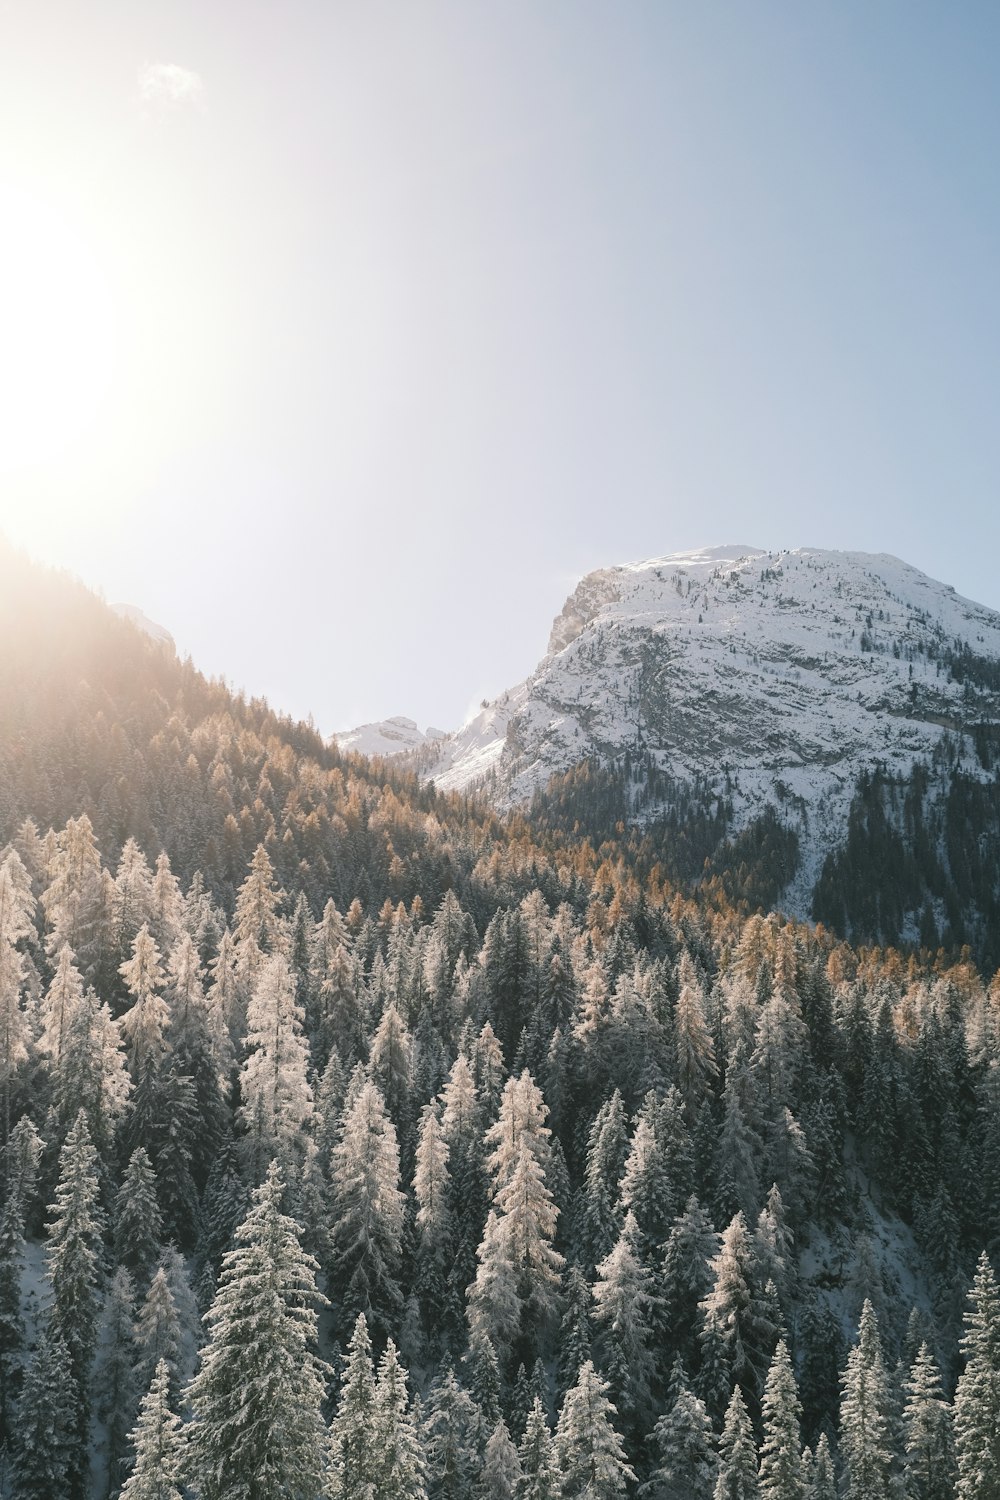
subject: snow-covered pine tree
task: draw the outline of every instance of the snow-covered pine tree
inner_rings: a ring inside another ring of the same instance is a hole
[[[401,1365],[395,1345],[390,1338],[380,1361],[376,1381],[376,1405],[373,1443],[377,1460],[375,1487],[377,1500],[426,1500],[424,1460],[415,1422],[409,1404],[405,1371]]]
[[[762,1402],[763,1439],[760,1450],[759,1491],[762,1500],[803,1500],[804,1488],[801,1459],[800,1417],[801,1410],[795,1378],[787,1346],[781,1339],[775,1349],[765,1384]]]
[[[96,1410],[106,1428],[106,1455],[109,1495],[117,1495],[123,1481],[130,1433],[135,1420],[139,1391],[135,1370],[136,1356],[134,1317],[135,1287],[127,1268],[119,1267],[112,1278],[105,1301],[95,1374]]]
[[[615,1246],[597,1268],[597,1279],[593,1287],[595,1321],[601,1330],[602,1366],[609,1375],[617,1409],[623,1422],[629,1425],[644,1425],[649,1415],[657,1372],[656,1352],[651,1343],[655,1311],[658,1300],[652,1275],[645,1263],[639,1228],[633,1212],[629,1209]]]
[[[477,1423],[477,1410],[473,1401],[459,1383],[448,1362],[430,1388],[422,1428],[422,1440],[427,1463],[428,1487],[432,1500],[472,1500],[472,1484],[479,1465],[474,1438]]]
[[[476,1500],[515,1500],[522,1474],[519,1456],[505,1423],[500,1418],[486,1441],[481,1471],[476,1488]]]
[[[643,1500],[699,1500],[713,1495],[718,1473],[718,1461],[715,1436],[705,1404],[690,1390],[682,1367],[676,1365],[671,1381],[674,1397],[673,1405],[658,1420],[649,1439],[655,1456],[649,1478],[639,1491]]]
[[[355,1319],[362,1312],[373,1329],[389,1332],[403,1305],[398,1278],[403,1224],[403,1197],[399,1185],[399,1152],[395,1128],[387,1116],[380,1093],[373,1083],[364,1079],[354,1098],[345,1104],[340,1140],[333,1150],[331,1164],[333,1210],[331,1232],[333,1250],[331,1285],[336,1288],[341,1320]]]
[[[513,1164],[504,1156],[501,1171],[503,1184],[498,1192],[477,1253],[479,1263],[476,1278],[469,1291],[469,1320],[472,1331],[481,1331],[492,1340],[501,1357],[535,1358],[556,1313],[563,1258],[552,1245],[558,1214],[545,1181],[543,1168],[532,1148],[531,1137],[526,1130],[517,1137]]]
[[[985,1500],[1000,1494],[1000,1292],[989,1258],[984,1250],[979,1260],[969,1296],[962,1347],[966,1365],[958,1381],[954,1404],[955,1440],[958,1464],[957,1500]]]
[[[21,1359],[25,1333],[21,1299],[21,1278],[24,1248],[22,1215],[18,1195],[8,1190],[6,1200],[0,1210],[0,1447],[8,1440],[11,1434],[14,1403],[21,1372]]]
[[[162,1227],[156,1191],[156,1178],[145,1149],[139,1145],[132,1153],[115,1200],[114,1225],[114,1248],[117,1262],[133,1271],[141,1281],[148,1279],[159,1258]]]
[[[920,1347],[904,1388],[906,1397],[902,1415],[904,1438],[904,1466],[907,1500],[949,1500],[954,1493],[956,1471],[951,1408],[944,1398],[939,1372],[928,1345],[925,1341]]]
[[[28,1366],[18,1407],[14,1449],[15,1494],[18,1500],[54,1500],[83,1493],[79,1456],[79,1436],[76,1418],[78,1395],[72,1373],[69,1352],[63,1340],[54,1330],[49,1320],[42,1328],[34,1357]]]
[[[185,1395],[194,1417],[189,1429],[190,1475],[201,1500],[272,1500],[276,1494],[292,1500],[317,1500],[324,1463],[324,1430],[321,1412],[327,1369],[313,1352],[317,1333],[316,1262],[300,1248],[298,1224],[281,1211],[283,1184],[280,1166],[272,1162],[262,1186],[253,1192],[250,1213],[236,1232],[236,1246],[224,1255],[218,1288],[206,1318],[209,1335],[198,1370]]]
[[[518,1500],[559,1500],[560,1486],[555,1447],[541,1399],[536,1396],[527,1417],[524,1434],[519,1449],[521,1475],[516,1492]]]
[[[376,1487],[380,1458],[377,1430],[377,1396],[370,1337],[364,1313],[358,1316],[350,1339],[337,1407],[329,1431],[329,1465],[324,1492],[331,1500],[378,1499]]]
[[[451,1181],[448,1165],[450,1151],[434,1105],[427,1105],[423,1111],[415,1155],[414,1190],[417,1206],[415,1224],[417,1241],[414,1277],[414,1288],[419,1298],[425,1331],[434,1343],[438,1342],[444,1329],[448,1288],[448,1263],[452,1247]]]
[[[889,1389],[876,1316],[870,1302],[866,1300],[862,1309],[858,1342],[850,1352],[842,1380],[843,1394],[840,1412],[840,1451],[846,1464],[846,1500],[889,1500],[891,1455],[888,1417]]]
[[[258,963],[248,1008],[244,1061],[240,1076],[240,1116],[246,1126],[251,1176],[259,1180],[269,1160],[277,1158],[287,1171],[300,1161],[307,1147],[302,1134],[314,1117],[313,1097],[309,1079],[309,1047],[302,1030],[303,1012],[296,998],[294,979],[286,957],[278,952]]]
[[[612,1500],[626,1493],[629,1483],[635,1481],[635,1473],[627,1461],[624,1445],[614,1422],[616,1411],[609,1397],[609,1388],[588,1359],[580,1369],[576,1385],[567,1392],[559,1418],[555,1441],[563,1500]]]
[[[129,1065],[134,1079],[140,1076],[148,1058],[157,1066],[166,1048],[166,1032],[170,1017],[169,1007],[161,992],[166,978],[159,949],[148,927],[145,923],[135,938],[131,958],[121,965],[120,973],[134,1002],[121,1018],[120,1024],[123,1037],[127,1045]]]
[[[764,1289],[756,1285],[753,1246],[742,1211],[738,1212],[724,1232],[719,1253],[712,1261],[714,1285],[701,1305],[704,1316],[701,1344],[716,1339],[731,1380],[741,1385],[751,1403],[758,1401],[777,1334],[777,1323]]]
[[[837,1500],[838,1492],[835,1468],[826,1432],[820,1437],[812,1463],[806,1493],[806,1500]]]
[[[142,1399],[138,1419],[130,1439],[135,1450],[135,1463],[122,1491],[123,1500],[184,1500],[181,1485],[185,1459],[185,1436],[180,1420],[170,1408],[170,1373],[166,1363],[162,1360],[156,1367],[148,1392]]]
[[[757,1461],[753,1430],[740,1387],[736,1385],[733,1391],[719,1443],[719,1466],[713,1500],[757,1500],[759,1493]]]
[[[96,1345],[99,1309],[98,1292],[102,1227],[97,1170],[97,1154],[91,1142],[85,1115],[81,1109],[60,1153],[58,1182],[48,1228],[47,1259],[52,1291],[51,1320],[53,1337],[66,1346],[73,1392],[73,1448],[69,1471],[68,1494],[83,1497],[87,1464],[87,1439],[89,1420],[89,1376]]]
[[[140,1390],[148,1389],[157,1368],[161,1363],[167,1367],[170,1383],[169,1394],[172,1402],[176,1402],[179,1392],[179,1367],[181,1347],[181,1333],[180,1322],[165,1270],[161,1264],[153,1275],[135,1323],[136,1376]]]

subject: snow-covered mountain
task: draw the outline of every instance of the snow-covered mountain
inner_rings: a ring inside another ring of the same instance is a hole
[[[1000,614],[964,598],[891,555],[800,549],[773,553],[741,545],[681,553],[596,571],[583,578],[554,622],[546,654],[530,677],[486,706],[455,733],[413,758],[421,773],[445,790],[481,786],[501,808],[525,802],[552,777],[590,756],[612,763],[626,752],[646,756],[678,781],[707,783],[731,795],[737,828],[770,807],[809,832],[807,856],[788,905],[802,905],[825,855],[843,836],[847,812],[861,773],[880,763],[892,774],[907,774],[917,760],[930,757],[945,735],[1000,722]],[[970,742],[965,743],[970,770],[978,765]]]
[[[431,726],[422,732],[413,720],[400,715],[386,720],[367,724],[333,734],[330,739],[343,751],[352,751],[369,756],[394,756],[446,738],[446,733]]]

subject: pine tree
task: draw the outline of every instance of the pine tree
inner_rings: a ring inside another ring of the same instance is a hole
[[[581,1366],[591,1359],[591,1319],[592,1300],[590,1288],[579,1265],[571,1264],[566,1271],[564,1281],[564,1306],[558,1342],[559,1362],[559,1392],[564,1395],[574,1384]]]
[[[752,1425],[738,1384],[734,1389],[719,1442],[719,1468],[713,1500],[757,1500],[759,1493],[757,1462]]]
[[[674,1020],[677,1083],[690,1119],[694,1117],[718,1072],[712,1037],[705,1019],[705,995],[686,949],[682,955],[678,971],[679,991]]]
[[[765,1385],[762,1404],[763,1438],[760,1454],[759,1493],[762,1500],[803,1500],[804,1488],[801,1460],[800,1420],[801,1410],[793,1369],[786,1344],[782,1339],[776,1347]]]
[[[326,1369],[313,1352],[317,1329],[316,1262],[299,1247],[299,1225],[281,1211],[282,1177],[276,1162],[252,1197],[251,1211],[236,1233],[236,1247],[225,1254],[218,1289],[206,1318],[209,1335],[198,1372],[185,1394],[194,1416],[189,1432],[190,1474],[202,1500],[272,1500],[276,1494],[292,1500],[314,1500],[321,1486],[324,1439],[321,1413]]]
[[[336,1413],[329,1430],[329,1469],[324,1493],[332,1500],[352,1500],[356,1497],[368,1497],[377,1500],[377,1479],[380,1457],[377,1430],[377,1401],[375,1375],[367,1324],[364,1314],[359,1314],[350,1340]]]
[[[534,1354],[555,1316],[563,1258],[552,1246],[558,1214],[527,1130],[515,1137],[513,1164],[505,1154],[496,1172],[502,1183],[477,1253],[479,1267],[468,1297],[470,1327],[485,1334],[502,1353]]]
[[[1000,1495],[1000,1293],[988,1256],[982,1252],[969,1296],[970,1306],[965,1316],[965,1333],[961,1343],[966,1363],[957,1385],[954,1406],[955,1441],[958,1463],[958,1500],[983,1500]]]
[[[87,1463],[86,1445],[89,1416],[89,1373],[96,1345],[98,1314],[99,1251],[102,1225],[98,1203],[97,1156],[90,1139],[85,1116],[80,1111],[60,1155],[59,1178],[48,1230],[47,1259],[52,1288],[51,1333],[66,1346],[72,1385],[75,1441],[69,1476],[68,1495],[83,1496]]]
[[[166,1048],[166,1032],[170,1017],[169,1008],[161,993],[166,976],[162,966],[160,951],[147,926],[143,925],[136,937],[131,958],[121,965],[120,973],[135,1004],[121,1017],[120,1026],[128,1048],[128,1062],[134,1078],[139,1077],[148,1058],[158,1065]]]
[[[332,1277],[337,1288],[343,1318],[355,1318],[362,1312],[373,1328],[389,1333],[402,1309],[402,1295],[398,1279],[403,1225],[403,1196],[399,1188],[399,1153],[395,1129],[385,1113],[383,1101],[374,1083],[363,1081],[355,1098],[345,1106],[341,1138],[333,1152],[331,1166],[333,1209],[331,1236],[333,1248]]]
[[[138,1420],[131,1436],[136,1455],[134,1467],[122,1490],[123,1500],[183,1500],[181,1485],[185,1455],[184,1433],[179,1418],[172,1412],[170,1404],[170,1373],[164,1361],[156,1367],[148,1392],[142,1399]]]
[[[148,1388],[159,1365],[164,1363],[169,1373],[169,1394],[171,1401],[176,1402],[179,1392],[179,1369],[181,1350],[181,1334],[180,1321],[164,1268],[160,1266],[153,1276],[135,1324],[136,1374],[140,1390]]]
[[[807,1496],[807,1500],[837,1500],[838,1493],[834,1463],[830,1451],[828,1438],[824,1432],[819,1439],[813,1461]]]
[[[306,1151],[302,1132],[312,1121],[314,1112],[312,1091],[308,1080],[309,1066],[308,1045],[302,1031],[303,1012],[297,1002],[293,977],[286,958],[278,953],[260,962],[247,1013],[246,1055],[240,1077],[241,1106],[240,1115],[246,1127],[252,1155],[252,1175],[258,1179],[270,1159],[275,1157],[289,1165]]]
[[[891,1458],[888,1417],[889,1390],[876,1317],[870,1302],[866,1300],[862,1311],[858,1342],[850,1353],[842,1380],[843,1392],[840,1419],[841,1431],[840,1446],[847,1472],[846,1500],[886,1500],[890,1493],[889,1485]]]
[[[718,1474],[718,1461],[712,1424],[704,1404],[689,1388],[683,1369],[678,1366],[671,1380],[675,1393],[672,1408],[658,1419],[650,1439],[656,1456],[649,1478],[639,1491],[644,1500],[700,1500],[713,1494]]]
[[[591,1362],[587,1361],[581,1368],[575,1386],[567,1393],[558,1422],[555,1442],[564,1500],[610,1500],[625,1493],[629,1484],[637,1477],[627,1461],[623,1442],[614,1424],[615,1409],[608,1395],[608,1384],[600,1378]]]
[[[541,1399],[536,1396],[527,1417],[524,1434],[519,1449],[521,1472],[516,1491],[517,1500],[559,1500],[560,1485],[554,1444]]]
[[[156,1191],[156,1178],[145,1149],[139,1146],[132,1152],[115,1201],[114,1228],[114,1248],[118,1262],[132,1270],[142,1281],[149,1276],[159,1257],[162,1226]]]
[[[486,1443],[482,1469],[477,1487],[477,1500],[515,1500],[522,1475],[519,1454],[502,1419],[495,1426]]]
[[[71,1369],[70,1355],[64,1342],[49,1323],[42,1331],[34,1358],[28,1367],[18,1408],[14,1452],[15,1500],[55,1500],[73,1494],[82,1494],[82,1487],[74,1487],[73,1474],[79,1467],[79,1438],[76,1421],[77,1393]]]
[[[906,1399],[903,1411],[903,1426],[905,1441],[905,1483],[907,1500],[949,1500],[954,1493],[956,1475],[951,1410],[943,1395],[939,1373],[927,1344],[922,1342],[905,1386]]]
[[[423,1112],[415,1155],[414,1194],[417,1205],[416,1220],[417,1245],[414,1284],[420,1302],[426,1331],[439,1339],[445,1318],[448,1263],[452,1248],[451,1179],[448,1167],[450,1151],[434,1107],[428,1104]]]
[[[447,1365],[431,1387],[422,1433],[431,1500],[471,1500],[473,1475],[477,1472],[479,1459],[473,1444],[477,1415],[474,1403],[458,1382],[451,1366]]]
[[[721,1249],[713,1261],[714,1286],[701,1305],[704,1315],[702,1341],[717,1339],[731,1379],[740,1384],[753,1403],[758,1398],[777,1333],[774,1311],[754,1278],[753,1248],[744,1217],[740,1211],[723,1233]]]
[[[643,1422],[648,1415],[657,1373],[655,1351],[650,1347],[654,1310],[658,1301],[651,1276],[644,1262],[638,1225],[631,1209],[627,1214],[616,1245],[597,1269],[597,1280],[594,1285],[595,1321],[603,1330],[604,1368],[609,1374],[619,1414],[628,1423]]]
[[[131,1276],[126,1269],[119,1267],[111,1281],[105,1303],[96,1373],[97,1411],[107,1430],[106,1449],[109,1493],[117,1494],[123,1479],[130,1432],[135,1420],[138,1397],[138,1385],[135,1374],[136,1352],[133,1321],[135,1289]]]
[[[10,1193],[0,1212],[0,1446],[9,1438],[12,1428],[11,1420],[20,1373],[21,1358],[24,1342],[24,1323],[21,1304],[21,1277],[24,1247],[22,1218],[19,1198],[16,1193]]]
[[[628,1144],[624,1109],[620,1092],[616,1089],[599,1111],[590,1132],[587,1151],[581,1219],[582,1234],[590,1264],[595,1266],[609,1254],[619,1234],[623,1215],[620,1209],[621,1186],[628,1153]]]
[[[377,1500],[427,1500],[424,1476],[424,1461],[415,1423],[409,1407],[406,1385],[406,1374],[399,1361],[396,1348],[390,1338],[379,1365],[376,1387],[376,1404],[373,1447],[377,1458],[375,1489]]]

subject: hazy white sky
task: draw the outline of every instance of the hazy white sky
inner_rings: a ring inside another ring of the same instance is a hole
[[[574,577],[594,566],[702,544],[823,545],[894,551],[973,596],[999,607],[1000,208],[999,7],[985,3],[609,0],[200,1],[0,0],[0,525],[32,551],[158,618],[200,665],[330,729],[397,712],[452,728],[472,703],[527,674]]]

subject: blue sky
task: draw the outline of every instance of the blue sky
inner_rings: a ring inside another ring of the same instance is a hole
[[[592,567],[704,544],[815,545],[891,551],[998,608],[1000,453],[1000,93],[995,86],[1000,10],[993,5],[548,0],[282,3],[38,4],[7,16],[0,62],[0,198],[9,314],[21,319],[2,387],[16,436],[0,461],[0,524],[31,549],[162,620],[200,665],[330,729],[397,712],[452,728],[478,699],[526,675],[574,578]]]

